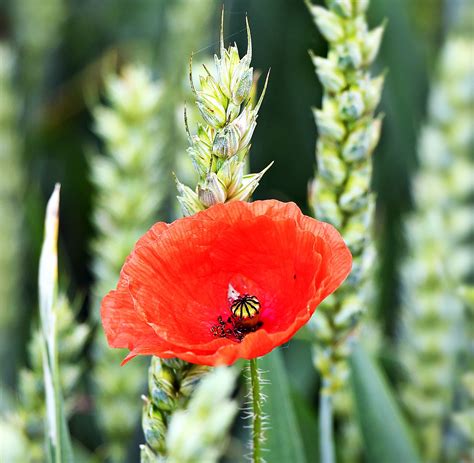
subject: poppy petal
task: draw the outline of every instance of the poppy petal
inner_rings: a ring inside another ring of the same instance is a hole
[[[263,355],[285,342],[309,319],[319,303],[341,284],[351,270],[351,255],[340,235],[332,226],[304,216],[295,204],[270,200],[248,203],[239,201],[214,206],[193,216],[180,219],[169,225],[160,222],[141,238],[124,264],[117,289],[103,300],[102,314],[109,343],[114,347],[128,347],[131,351],[126,360],[140,354],[152,354],[164,357],[178,357],[188,361],[210,365],[234,363],[238,358],[251,358]],[[231,316],[228,292],[230,285],[239,294],[248,294],[258,299],[259,326],[235,338],[240,322]],[[214,337],[216,323],[226,327],[223,337]]]

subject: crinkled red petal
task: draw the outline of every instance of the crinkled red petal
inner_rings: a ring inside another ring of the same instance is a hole
[[[164,357],[178,357],[191,362],[212,365],[233,363],[239,358],[254,358],[265,354],[286,341],[303,325],[308,321],[318,304],[338,287],[350,272],[351,256],[340,235],[332,226],[304,216],[295,204],[270,200],[251,203],[235,202],[216,206],[190,217],[178,220],[169,225],[157,223],[137,244],[123,267],[117,291],[110,293],[104,300],[102,307],[102,318],[109,342],[113,347],[128,347],[131,351],[129,357],[141,354],[152,354]],[[229,283],[240,292],[254,295],[260,300],[262,328],[245,336],[241,343],[227,338],[214,338],[210,331],[219,316],[229,314],[227,295]]]

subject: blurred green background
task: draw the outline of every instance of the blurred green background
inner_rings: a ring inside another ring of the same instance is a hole
[[[189,55],[194,52],[196,61],[208,59],[217,49],[221,2],[210,2],[209,22],[200,27],[199,0],[70,0],[64,1],[0,0],[0,39],[9,43],[17,53],[15,85],[19,96],[21,147],[18,154],[26,182],[21,198],[21,289],[21,320],[16,326],[15,338],[18,354],[15,365],[26,363],[26,347],[37,312],[37,266],[42,235],[44,207],[56,181],[62,183],[60,242],[61,284],[79,304],[78,320],[86,320],[91,309],[90,293],[93,282],[90,245],[95,233],[91,218],[94,194],[90,179],[88,154],[102,146],[94,132],[91,109],[102,100],[103,76],[126,63],[145,63],[157,79],[182,87],[186,85]],[[383,365],[394,385],[399,379],[390,343],[396,338],[400,306],[400,264],[406,248],[403,226],[405,216],[412,206],[410,183],[417,166],[417,137],[424,117],[430,80],[439,50],[457,10],[457,2],[452,0],[372,0],[369,12],[369,22],[372,27],[387,19],[387,27],[376,67],[377,71],[388,70],[381,107],[385,115],[381,141],[376,150],[373,187],[378,196],[376,225],[379,254],[377,276],[376,312],[384,331]],[[225,0],[225,42],[237,42],[241,51],[246,48],[245,15],[249,16],[254,48],[253,67],[264,74],[271,67],[270,82],[259,117],[250,158],[252,172],[261,171],[270,161],[276,161],[256,191],[255,198],[275,198],[296,203],[307,212],[307,183],[314,174],[314,152],[316,133],[311,107],[320,105],[321,89],[307,51],[312,48],[318,56],[326,53],[326,44],[317,31],[303,1],[275,0]],[[309,401],[316,401],[316,374],[309,368],[298,368],[303,363],[310,365],[309,347],[295,340],[291,349],[284,349],[294,389]],[[156,219],[172,220],[176,209],[171,173],[179,162],[177,156],[184,155],[186,146],[184,124],[166,143],[169,169],[162,180],[169,188],[164,208]],[[92,449],[99,443],[93,433],[81,430],[84,445]],[[182,111],[180,107],[163,107],[163,112],[175,113],[179,122]],[[9,385],[15,387],[17,368],[12,368],[7,379]],[[190,23],[200,33],[187,38]],[[0,223],[10,221],[9,217],[1,216]],[[163,141],[157,136],[157,146]]]

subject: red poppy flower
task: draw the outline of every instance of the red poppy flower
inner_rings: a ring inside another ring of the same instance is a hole
[[[138,354],[151,354],[164,358],[177,357],[190,362],[208,365],[231,364],[240,358],[249,359],[264,355],[291,338],[310,318],[318,304],[341,284],[351,270],[351,255],[340,235],[332,226],[303,215],[295,204],[268,200],[250,203],[236,202],[216,205],[195,215],[177,220],[171,224],[157,223],[139,240],[123,266],[117,288],[104,298],[101,309],[102,322],[110,345],[131,350],[124,363]]]

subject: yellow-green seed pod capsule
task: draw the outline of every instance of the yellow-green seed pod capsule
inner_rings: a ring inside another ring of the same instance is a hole
[[[245,295],[240,297],[239,297],[232,303],[231,307],[231,311],[233,315],[239,319],[243,320],[252,318],[256,317],[259,313],[260,309],[260,303],[258,299],[254,296]]]

